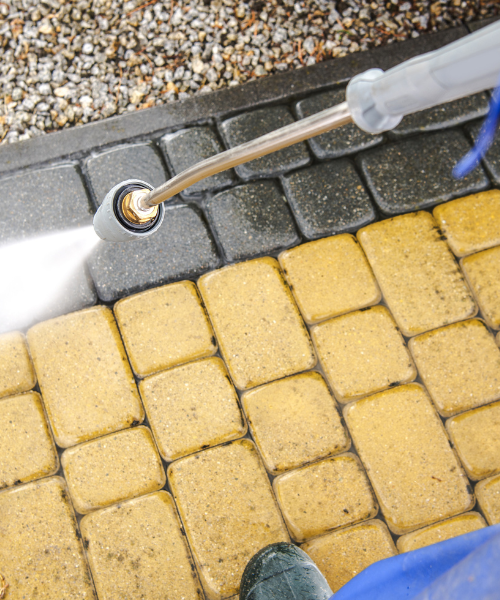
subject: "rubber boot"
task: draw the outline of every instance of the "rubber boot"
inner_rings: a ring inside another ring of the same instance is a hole
[[[244,571],[241,582],[239,600],[328,600],[333,594],[326,580],[314,563],[306,553],[294,545],[282,542],[270,545],[258,552],[250,561]]]

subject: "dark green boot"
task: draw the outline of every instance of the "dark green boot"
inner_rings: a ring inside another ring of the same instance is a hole
[[[333,594],[325,579],[309,556],[303,551],[294,545],[282,542],[270,545],[258,552],[250,561],[244,571],[241,582],[239,600],[328,600]]]

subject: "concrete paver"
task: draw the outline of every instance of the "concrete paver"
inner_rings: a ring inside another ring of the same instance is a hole
[[[221,352],[236,387],[243,390],[313,367],[316,359],[309,336],[288,288],[282,278],[277,260],[269,258],[262,258],[228,267],[208,274],[200,278],[198,284],[218,340]]]
[[[324,534],[334,529],[375,517],[378,511],[378,506],[369,482],[359,460],[355,455],[349,453],[337,457],[329,458],[305,467],[278,476],[273,483],[276,496],[291,535],[296,541],[301,542]]]
[[[97,600],[88,565],[86,560],[75,517],[65,482],[61,477],[51,477],[0,492],[0,530],[2,534],[0,542],[0,561],[2,573],[9,585],[7,596],[10,600],[21,600],[25,598],[37,598],[41,600],[52,600],[57,597],[67,600]]]
[[[355,446],[366,469],[389,527],[395,534],[403,534],[471,509],[474,504],[474,498],[466,477],[455,454],[451,448],[443,426],[424,389],[416,384],[408,384],[353,402],[344,409],[344,415]]]
[[[296,468],[308,463],[349,449],[350,440],[342,424],[333,398],[322,376],[316,372],[309,372],[277,381],[245,393],[242,401],[252,434],[267,469],[275,475],[290,469]]]
[[[442,416],[450,416],[482,405],[500,398],[500,352],[493,337],[481,320],[474,319],[443,327],[411,339],[409,345],[420,375],[434,403]]]
[[[161,489],[165,483],[166,476],[151,433],[147,427],[140,427],[124,430],[96,439],[66,450],[62,455],[61,461],[75,510],[81,514],[85,514],[121,501]]]
[[[372,224],[360,230],[357,235],[362,247],[366,254],[385,299],[400,329],[405,336],[412,336],[454,322],[475,316],[477,309],[471,293],[446,243],[440,237],[436,222],[430,214],[423,212],[417,212]]]
[[[478,480],[496,474],[500,472],[500,401],[456,416],[446,422],[446,427],[461,461],[469,477],[473,480]]]
[[[238,594],[241,577],[248,561],[259,550],[269,544],[281,541],[288,541],[288,535],[275,501],[266,472],[251,440],[242,440],[221,446],[175,461],[168,469],[168,479],[200,576],[208,600],[218,600]]]
[[[483,315],[488,325],[494,329],[500,329],[500,278],[497,276],[500,271],[500,245],[488,250],[463,258],[460,263],[469,283]]]
[[[392,386],[410,382],[415,379],[417,372],[405,343],[389,311],[384,306],[375,306],[338,317],[314,326],[311,332],[321,364],[337,399],[341,402],[345,403],[360,397],[377,392]]]
[[[57,445],[64,448],[140,422],[144,419],[144,412],[138,392],[118,330],[110,309],[100,306],[38,324],[28,331],[28,341],[47,413]]]
[[[380,291],[364,253],[353,236],[349,233],[303,244],[279,254],[279,262],[305,321],[311,324],[378,303],[381,297]]]
[[[52,436],[46,420],[40,396],[35,392],[30,392],[23,395],[0,399],[0,421],[1,425],[0,442],[0,489],[10,486],[55,474],[59,467],[59,462]]]
[[[500,523],[500,476],[495,476],[480,482],[476,485],[475,491],[479,505],[489,525]]]
[[[476,512],[469,512],[452,518],[402,536],[397,540],[397,546],[400,552],[408,552],[461,535],[474,531],[486,526],[486,524],[482,516]]]
[[[213,357],[187,364],[147,378],[140,383],[140,390],[152,431],[162,458],[167,461],[172,461],[184,456],[218,444],[236,439],[245,435],[247,426],[239,407],[237,394],[229,379],[224,363],[219,357]]]
[[[327,580],[331,590],[335,592],[366,568],[375,562],[396,555],[397,551],[387,526],[381,520],[375,519],[360,524],[335,531],[305,543],[301,547],[314,561]]]
[[[483,160],[484,165],[487,172],[494,184],[500,185],[500,139],[496,137]],[[482,122],[468,126],[467,131],[476,142],[482,125]]]
[[[203,600],[201,588],[171,495],[164,491],[160,491],[91,513],[82,519],[81,528],[93,577],[100,600],[121,600],[132,597],[142,597],[151,600],[162,600],[167,597],[172,600]]]
[[[202,304],[195,284],[189,281],[183,281],[143,292],[123,299],[115,304],[114,311],[123,340],[134,372],[141,378],[167,368],[193,360],[215,354],[217,347],[213,332]]]
[[[32,389],[36,383],[36,377],[29,353],[24,335],[19,332],[13,332],[0,335],[0,397],[21,393]]]

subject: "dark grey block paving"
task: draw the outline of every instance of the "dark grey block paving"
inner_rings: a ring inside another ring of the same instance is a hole
[[[485,166],[488,173],[493,182],[498,186],[500,186],[500,134],[497,135],[482,162]],[[477,140],[478,135],[481,128],[482,123],[477,123],[468,127],[467,130],[474,140]]]
[[[90,272],[100,299],[105,302],[112,302],[130,294],[176,280],[195,277],[208,270],[219,266],[219,260],[213,239],[198,209],[184,205],[166,207],[164,222],[158,232],[143,240],[118,243],[102,242],[88,261]]]
[[[92,210],[79,173],[74,165],[64,165],[52,168],[27,172],[0,180],[0,204],[1,208],[0,229],[0,243],[13,239],[27,238],[40,233],[45,233],[88,225],[92,224]]]
[[[242,114],[224,121],[220,126],[221,132],[228,147],[234,147],[271,132],[294,122],[294,118],[288,108],[280,106],[257,110]],[[234,168],[238,176],[245,180],[256,177],[271,177],[308,164],[310,159],[305,143],[301,142]]]
[[[161,139],[160,144],[173,177],[178,174],[201,161],[225,150],[215,132],[208,126],[187,129],[166,135]],[[186,189],[182,195],[187,197],[205,192],[219,190],[237,182],[233,170],[222,172],[198,182]]]
[[[285,192],[300,229],[306,238],[313,239],[344,232],[353,232],[374,220],[375,212],[364,185],[351,162],[347,158],[318,164],[298,171],[290,175],[283,176],[282,180]]]
[[[349,124],[342,127],[309,139],[308,143],[316,157],[320,159],[337,158],[377,145],[383,141],[383,135],[374,135],[364,132],[353,124]],[[296,104],[295,109],[300,119],[305,118],[326,109],[337,105],[345,101],[345,90],[344,88],[315,95],[300,101]]]
[[[165,182],[168,178],[161,159],[151,143],[142,143],[119,146],[91,157],[86,161],[84,166],[93,194],[96,207],[100,205],[108,191],[117,184],[124,180],[135,178],[145,181],[156,187]]]
[[[395,139],[410,134],[421,132],[425,132],[457,126],[474,119],[479,118],[487,114],[489,102],[488,94],[484,93],[477,94],[435,107],[406,116],[398,126],[386,134],[391,138]]]
[[[299,238],[290,212],[287,206],[285,198],[275,181],[263,181],[240,186],[220,193],[206,202],[206,209],[210,220],[228,261],[236,261],[267,253],[271,253],[299,242]]]
[[[488,188],[489,182],[483,169],[479,168],[462,180],[455,180],[452,175],[452,169],[459,159],[467,153],[471,146],[462,131],[450,131],[424,135],[412,138],[361,154],[358,160],[371,192],[378,206],[386,215],[393,215],[425,208],[458,197]]]

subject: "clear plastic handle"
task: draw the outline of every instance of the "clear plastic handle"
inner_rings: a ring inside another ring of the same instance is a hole
[[[359,128],[371,133],[378,133],[394,128],[404,116],[437,105],[495,87],[500,75],[500,21],[454,42],[440,49],[417,57],[403,63],[385,72],[379,69],[372,69],[353,78],[347,87],[347,101],[354,121]]]

